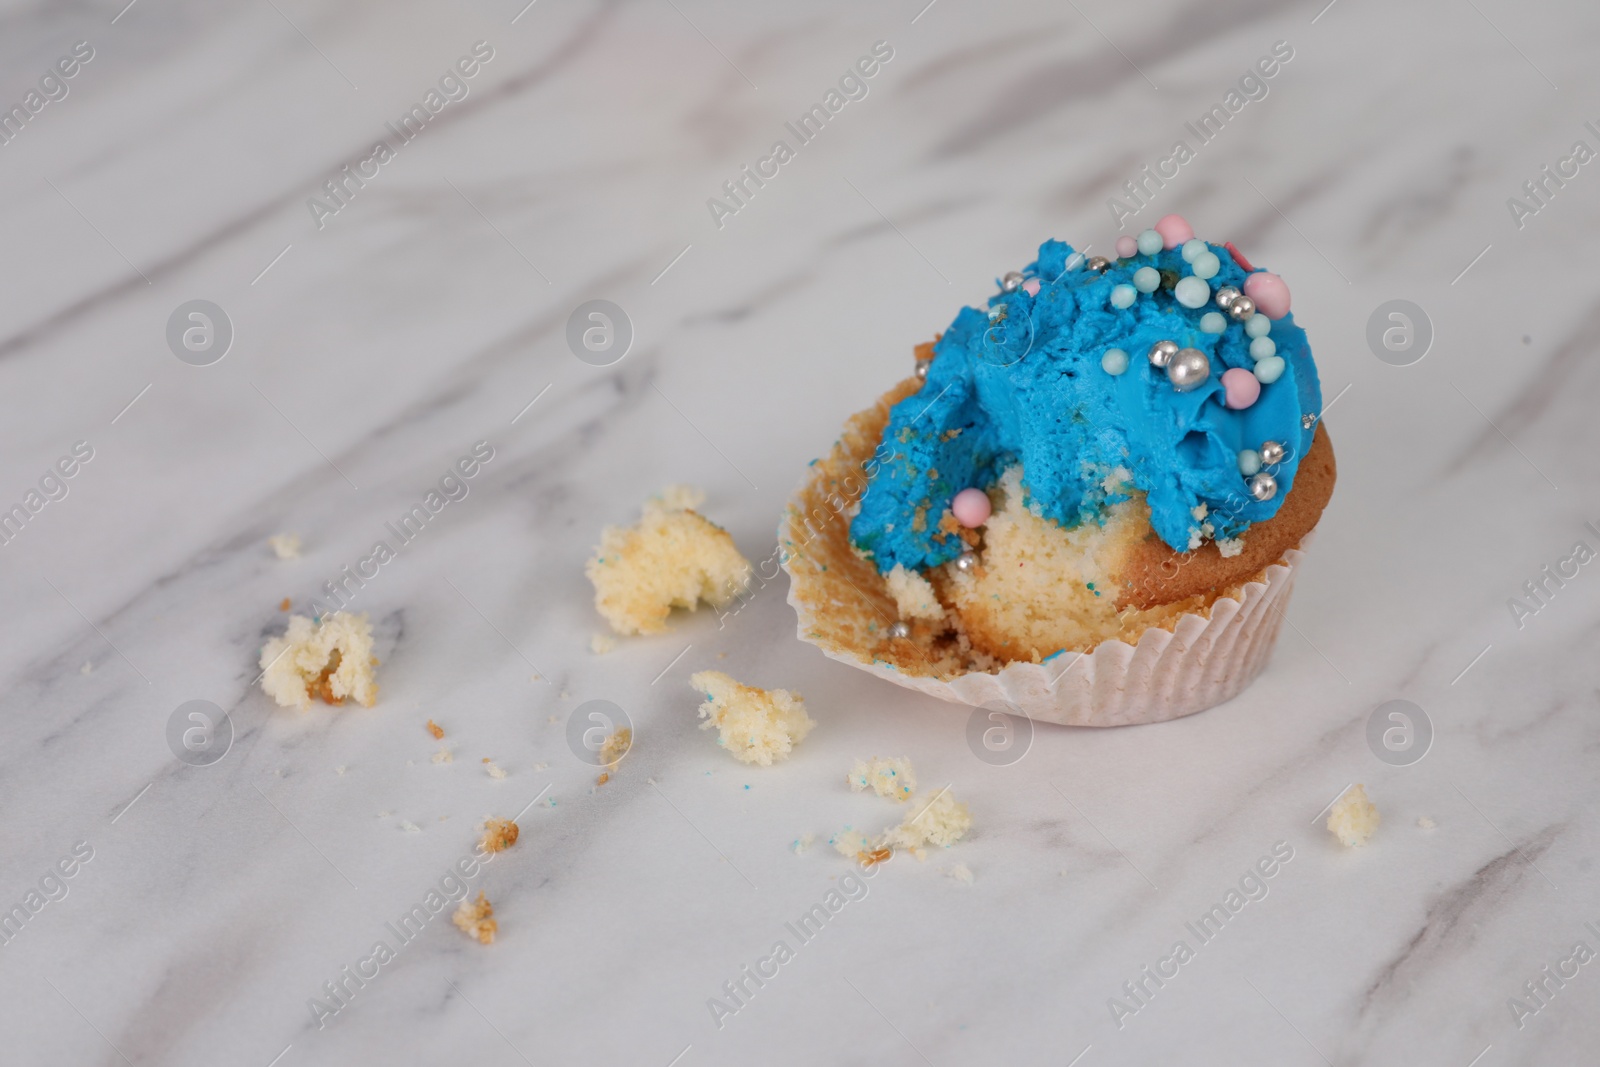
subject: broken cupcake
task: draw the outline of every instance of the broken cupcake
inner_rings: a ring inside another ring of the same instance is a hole
[[[830,454],[813,464],[779,531],[802,637],[832,656],[943,699],[976,705],[1000,699],[1036,719],[1090,725],[1158,721],[1201,710],[1238,694],[1265,664],[1302,550],[1331,495],[1336,474],[1315,365],[1283,279],[1255,268],[1231,245],[1200,242],[1184,220],[1170,215],[1139,236],[1118,239],[1117,258],[1089,257],[1058,241],[1047,241],[1027,268],[1006,274],[985,309],[963,308],[935,343],[918,346],[916,373],[850,421]]]

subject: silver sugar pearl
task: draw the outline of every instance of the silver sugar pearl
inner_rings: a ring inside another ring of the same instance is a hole
[[[955,565],[958,571],[965,572],[970,572],[975,569],[978,564],[978,557],[973,552],[964,552],[955,561]]]
[[[1183,348],[1175,354],[1165,368],[1168,379],[1178,392],[1188,392],[1204,384],[1211,376],[1211,366],[1208,358],[1203,351],[1192,348]]]
[[[1252,496],[1258,501],[1265,502],[1271,500],[1277,492],[1277,483],[1275,477],[1264,471],[1260,471],[1252,477],[1249,484]]]
[[[1268,466],[1279,464],[1284,460],[1286,453],[1284,446],[1276,441],[1267,441],[1262,444],[1259,450],[1259,454],[1263,465]]]
[[[1302,416],[1301,422],[1303,429],[1313,429],[1317,421],[1317,415],[1308,413]]]
[[[1149,362],[1157,368],[1166,368],[1171,360],[1179,351],[1177,343],[1171,340],[1161,340],[1152,345],[1147,354]]]
[[[1001,282],[1001,287],[1004,292],[1008,293],[1015,292],[1022,284],[1025,278],[1020,272],[1012,271],[1004,275]]]
[[[1110,260],[1102,256],[1093,256],[1088,260],[1087,265],[1088,269],[1097,273],[1103,273],[1110,267]]]
[[[918,360],[915,365],[915,376],[920,380],[925,380],[929,372],[931,361],[922,360]]]
[[[1227,310],[1230,306],[1242,293],[1238,288],[1231,286],[1224,286],[1216,291],[1214,298],[1218,307]]]
[[[888,637],[892,639],[902,639],[909,638],[911,631],[909,624],[903,621],[897,621],[888,628]]]
[[[1241,322],[1248,320],[1255,314],[1256,308],[1254,300],[1246,295],[1240,294],[1230,302],[1226,309],[1233,321]]]

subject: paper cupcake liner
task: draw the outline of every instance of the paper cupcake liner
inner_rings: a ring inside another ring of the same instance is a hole
[[[1064,652],[1043,663],[1014,662],[993,673],[968,672],[950,680],[912,675],[814,638],[816,616],[797,596],[792,576],[789,600],[797,612],[799,638],[818,646],[829,658],[854,666],[882,679],[948,702],[980,707],[1004,704],[1036,721],[1083,726],[1115,726],[1159,722],[1193,714],[1229,700],[1244,690],[1266,664],[1277,638],[1302,552],[1290,549],[1283,564],[1269,565],[1262,580],[1244,583],[1239,599],[1220,597],[1212,605],[1209,618],[1193,613],[1181,616],[1171,632],[1157,627],[1143,632],[1135,646],[1116,639],[1104,641],[1087,653]]]
[[[1264,667],[1276,641],[1300,562],[1315,530],[1232,596],[1216,598],[1206,615],[1191,613],[1180,616],[1171,630],[1152,626],[1132,645],[1118,639],[1105,640],[1088,653],[1063,652],[1042,663],[1013,662],[993,673],[967,672],[948,679],[908,672],[874,659],[872,632],[884,618],[893,620],[893,604],[874,568],[852,556],[846,531],[857,493],[838,488],[842,475],[872,451],[891,403],[912,389],[905,385],[853,419],[830,455],[813,466],[793,498],[778,531],[783,567],[790,575],[789,602],[798,614],[798,636],[833,658],[898,685],[953,703],[1021,712],[1033,720],[1080,726],[1116,726],[1166,721],[1210,708],[1241,693]],[[820,498],[833,501],[826,534],[797,542]]]

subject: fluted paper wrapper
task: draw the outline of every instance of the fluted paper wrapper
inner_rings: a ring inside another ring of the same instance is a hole
[[[1041,664],[1013,662],[995,673],[965,673],[950,680],[912,675],[814,638],[812,610],[798,600],[792,574],[789,600],[798,613],[798,635],[831,657],[891,682],[946,701],[978,707],[1005,704],[1034,720],[1081,726],[1115,726],[1159,722],[1193,714],[1229,700],[1243,691],[1263,668],[1276,641],[1302,552],[1290,549],[1283,564],[1268,566],[1263,580],[1244,583],[1239,600],[1223,596],[1213,603],[1209,618],[1192,613],[1181,616],[1172,632],[1155,627],[1144,632],[1134,646],[1120,640],[1105,641],[1088,653],[1065,652]]]
[[[1081,726],[1114,726],[1160,722],[1199,712],[1238,696],[1264,667],[1277,638],[1303,552],[1315,531],[1237,591],[1237,597],[1218,597],[1206,615],[1182,614],[1171,630],[1152,626],[1134,644],[1108,639],[1087,653],[1063,652],[1042,663],[1013,662],[993,673],[969,672],[945,678],[915,674],[875,660],[873,646],[881,642],[881,627],[896,618],[894,604],[874,567],[851,551],[846,530],[863,482],[855,473],[876,446],[891,404],[916,388],[908,381],[851,420],[831,454],[815,463],[792,500],[778,533],[783,565],[791,578],[788,598],[798,615],[798,636],[833,658],[898,685],[950,702],[978,707],[1008,706],[1034,720]],[[822,502],[828,502],[820,532],[814,519]]]

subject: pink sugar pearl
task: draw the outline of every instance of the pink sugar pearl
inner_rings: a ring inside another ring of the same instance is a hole
[[[1036,278],[1030,278],[1023,282],[1022,288],[1029,296],[1037,296],[1041,287],[1040,281]]]
[[[1279,320],[1289,313],[1291,302],[1291,294],[1285,282],[1277,275],[1267,272],[1257,272],[1249,275],[1244,282],[1244,293],[1254,301],[1257,310],[1272,320]]]
[[[1115,244],[1115,249],[1119,258],[1132,258],[1137,252],[1137,241],[1133,235],[1124,235],[1117,238]]]
[[[1258,400],[1261,390],[1261,384],[1253,371],[1240,368],[1233,368],[1224,372],[1220,379],[1225,391],[1225,404],[1229,409],[1242,410],[1250,407]]]
[[[983,490],[975,488],[967,488],[956,494],[951,503],[951,509],[958,522],[969,529],[983,525],[991,515],[991,504],[987,495]]]
[[[1186,219],[1176,214],[1169,214],[1157,221],[1153,228],[1162,236],[1165,249],[1171,250],[1177,248],[1195,237],[1194,231]]]

